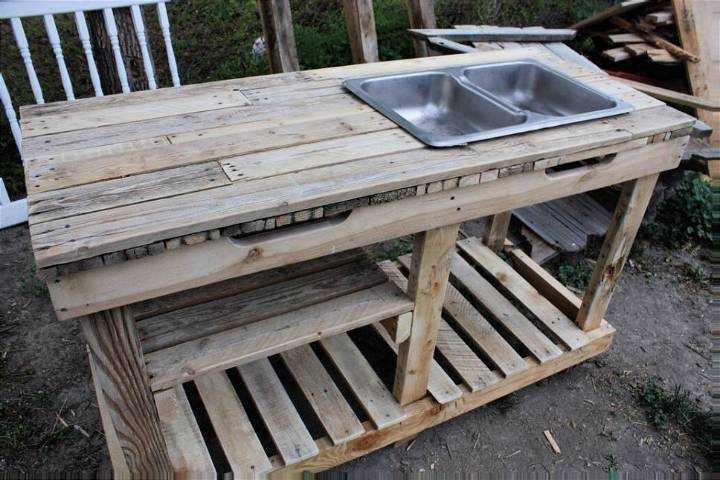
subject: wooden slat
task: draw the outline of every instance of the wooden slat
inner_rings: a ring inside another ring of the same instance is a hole
[[[319,454],[319,450],[291,401],[281,382],[267,358],[263,358],[237,368],[247,389],[285,464],[290,465]]]
[[[490,358],[490,359],[505,376],[510,376],[524,371],[527,367],[522,358],[509,344],[453,285],[449,284],[446,291],[444,309],[448,312],[460,329],[464,331],[481,351]],[[410,267],[410,256],[404,256],[399,259],[406,269]]]
[[[486,239],[486,243],[493,251],[498,252],[502,249],[508,232],[512,215],[512,211],[507,211],[499,213],[492,216],[491,226]]]
[[[571,28],[577,30],[587,28],[602,22],[610,18],[646,5],[651,4],[650,0],[625,0],[602,11],[594,15],[580,21],[572,25]]]
[[[291,373],[331,439],[335,445],[343,443],[358,437],[364,433],[365,429],[309,345],[304,345],[280,354],[286,366]]]
[[[175,477],[180,479],[207,478],[214,478],[217,474],[211,458],[182,386],[179,385],[173,388],[155,393],[154,397],[160,420],[162,432],[165,441]]]
[[[571,349],[580,348],[588,343],[589,339],[585,333],[581,331],[573,321],[538,292],[511,267],[485,246],[476,238],[470,238],[457,242],[460,248],[474,259],[476,265],[491,275],[534,315],[566,345]]]
[[[536,327],[525,317],[504,297],[468,263],[457,254],[452,257],[451,273],[488,311],[498,323],[502,325],[517,339],[542,363],[561,355],[562,351],[554,344]]]
[[[348,384],[361,405],[378,429],[382,429],[403,421],[407,416],[405,412],[382,382],[359,350],[345,333],[323,339],[320,343],[336,367]]]
[[[318,304],[288,312],[265,320],[241,326],[150,353],[145,356],[151,376],[151,384],[155,390],[191,379],[201,374],[219,370],[267,356],[328,336],[382,320],[411,310],[413,305],[395,285],[383,284],[372,288],[347,295]]]
[[[195,378],[195,383],[211,423],[235,478],[254,478],[270,471],[272,467],[254,430],[249,418],[228,377],[225,372],[217,372]]]
[[[440,404],[445,404],[462,397],[462,391],[455,383],[450,376],[446,373],[438,362],[433,359],[431,362],[427,388],[428,393]],[[380,324],[374,324],[373,327],[387,345],[397,354],[398,352],[398,344],[394,342],[386,328]]]
[[[436,347],[443,357],[447,360],[463,379],[472,392],[495,382],[498,379],[441,317],[439,324],[437,343]],[[437,384],[438,373],[442,373],[441,379],[447,384],[447,375],[434,360],[428,384],[428,390],[439,403],[444,403],[457,397],[453,394],[449,395],[445,393],[443,397],[439,398]],[[392,263],[384,262],[383,269],[397,286],[405,291],[407,287],[407,280],[399,270]],[[389,336],[385,328],[375,325],[374,327],[392,349],[397,353],[397,347]],[[459,389],[446,387],[439,390],[443,392],[453,392],[461,393]],[[455,388],[454,382],[450,379],[449,383]]]
[[[290,280],[271,284],[251,290],[247,290],[233,296],[224,297],[155,316],[139,322],[138,327],[145,352],[151,352],[233,329],[269,318],[287,313],[383,284],[387,280],[382,272],[368,261],[364,260],[326,269]]]
[[[562,175],[549,177],[541,170],[526,173],[436,194],[406,198],[399,209],[393,202],[354,209],[347,217],[256,235],[239,242],[228,238],[167,251],[161,255],[145,257],[128,266],[128,262],[58,277],[48,285],[58,319],[67,319],[120,305],[124,305],[201,286],[231,278],[306,260],[406,235],[452,222],[460,222],[488,215],[503,209],[513,209],[623,182],[654,171],[661,171],[677,167],[688,138],[679,137],[671,140],[620,152],[610,164],[602,164],[565,171]],[[385,168],[394,169],[401,163],[406,172],[414,167],[413,156],[407,155],[388,162]],[[384,175],[388,172],[378,168],[377,174]],[[113,289],[104,288],[112,283]]]
[[[554,41],[564,41],[573,39],[575,36],[575,31],[570,29],[546,29],[539,27],[528,27],[524,28],[484,26],[475,28],[467,31],[460,29],[409,29],[410,34],[419,38],[441,37],[460,42],[531,42]]]
[[[720,100],[709,98],[703,98],[698,96],[690,95],[675,91],[627,79],[616,77],[622,82],[653,97],[672,104],[682,105],[709,111],[720,112]]]

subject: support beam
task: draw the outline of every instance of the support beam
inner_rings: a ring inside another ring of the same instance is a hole
[[[292,22],[292,18],[289,0],[257,0],[257,6],[261,21],[264,39],[271,71],[273,73],[278,73],[300,70]]]
[[[379,57],[376,31],[372,0],[343,0],[343,7],[346,19],[352,57],[354,63],[366,63],[379,61]]]
[[[172,477],[172,469],[167,450],[161,431],[160,422],[149,384],[135,322],[128,307],[121,307],[95,313],[82,320],[82,327],[88,346],[93,377],[104,430],[108,441],[113,468],[117,477],[168,478]]]
[[[619,276],[630,251],[637,232],[640,226],[648,204],[652,196],[657,179],[659,174],[654,174],[625,183],[613,216],[594,271],[576,319],[579,326],[585,331],[592,330],[599,327],[608,306]]]
[[[494,215],[492,218],[491,226],[484,243],[492,250],[496,253],[503,249],[504,244],[508,231],[512,215],[512,211],[506,211]]]
[[[407,291],[407,296],[415,302],[410,337],[399,345],[394,387],[395,396],[401,404],[405,405],[421,398],[425,395],[437,337],[438,327],[448,281],[450,256],[454,249],[460,224],[454,224],[416,234]]]
[[[405,0],[406,6],[408,13],[410,28],[415,29],[436,29],[436,19],[434,9],[434,4],[433,0]],[[416,57],[425,57],[429,56],[427,44],[421,40],[413,37],[413,43]]]

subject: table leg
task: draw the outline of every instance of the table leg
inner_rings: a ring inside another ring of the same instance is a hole
[[[404,405],[423,397],[426,393],[430,367],[434,352],[439,321],[449,274],[450,255],[454,251],[459,225],[455,224],[416,234],[407,291],[408,296],[415,302],[410,335],[399,347],[394,386],[394,394],[398,401]]]
[[[172,469],[160,427],[160,423],[146,371],[135,322],[128,307],[121,307],[96,313],[82,320],[82,327],[88,346],[91,367],[102,420],[116,477],[172,478]]]
[[[625,262],[628,256],[654,190],[658,174],[654,174],[625,183],[613,216],[594,271],[583,299],[581,307],[576,318],[577,323],[585,332],[599,327],[607,309],[614,289]]]
[[[492,218],[490,229],[485,239],[485,244],[492,250],[497,253],[503,249],[505,240],[506,239],[512,215],[512,210],[495,214]]]

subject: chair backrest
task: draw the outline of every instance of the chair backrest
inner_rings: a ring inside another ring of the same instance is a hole
[[[60,39],[53,15],[73,12],[78,33],[85,55],[95,96],[103,96],[103,91],[93,53],[84,11],[102,10],[104,23],[112,49],[119,82],[123,93],[131,92],[123,58],[118,31],[112,8],[130,7],[133,25],[141,51],[144,69],[150,89],[157,89],[154,67],[150,53],[142,14],[141,5],[156,4],[159,22],[167,54],[171,79],[174,86],[179,86],[180,82],[171,40],[170,27],[165,4],[168,0],[102,0],[97,1],[15,1],[3,2],[0,11],[0,19],[9,19],[17,46],[25,66],[34,98],[37,104],[44,103],[43,92],[34,67],[28,43],[21,19],[25,17],[42,16],[47,35],[58,65],[62,86],[68,100],[74,100],[75,96],[70,76],[64,58]],[[21,133],[11,101],[10,94],[0,73],[0,98],[9,121],[15,142],[20,151],[21,145]]]

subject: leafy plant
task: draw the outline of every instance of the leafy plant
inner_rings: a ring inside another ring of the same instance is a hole
[[[638,386],[637,393],[638,402],[645,408],[647,420],[655,427],[664,430],[673,424],[680,428],[697,440],[704,443],[710,439],[711,412],[701,408],[699,400],[691,398],[690,392],[677,385],[670,391],[666,389],[655,379],[650,379]]]
[[[643,228],[642,236],[670,247],[676,247],[691,241],[706,242],[712,240],[712,190],[710,184],[702,179],[696,172],[691,172],[678,187],[674,196],[664,201],[660,206],[655,220]]]
[[[559,280],[565,285],[580,290],[584,290],[589,283],[592,276],[593,271],[591,267],[587,262],[582,261],[576,264],[564,264],[559,267],[558,274]]]
[[[412,252],[413,246],[412,237],[404,237],[396,240],[388,247],[385,248],[380,252],[377,255],[378,260],[397,260],[399,257]]]

